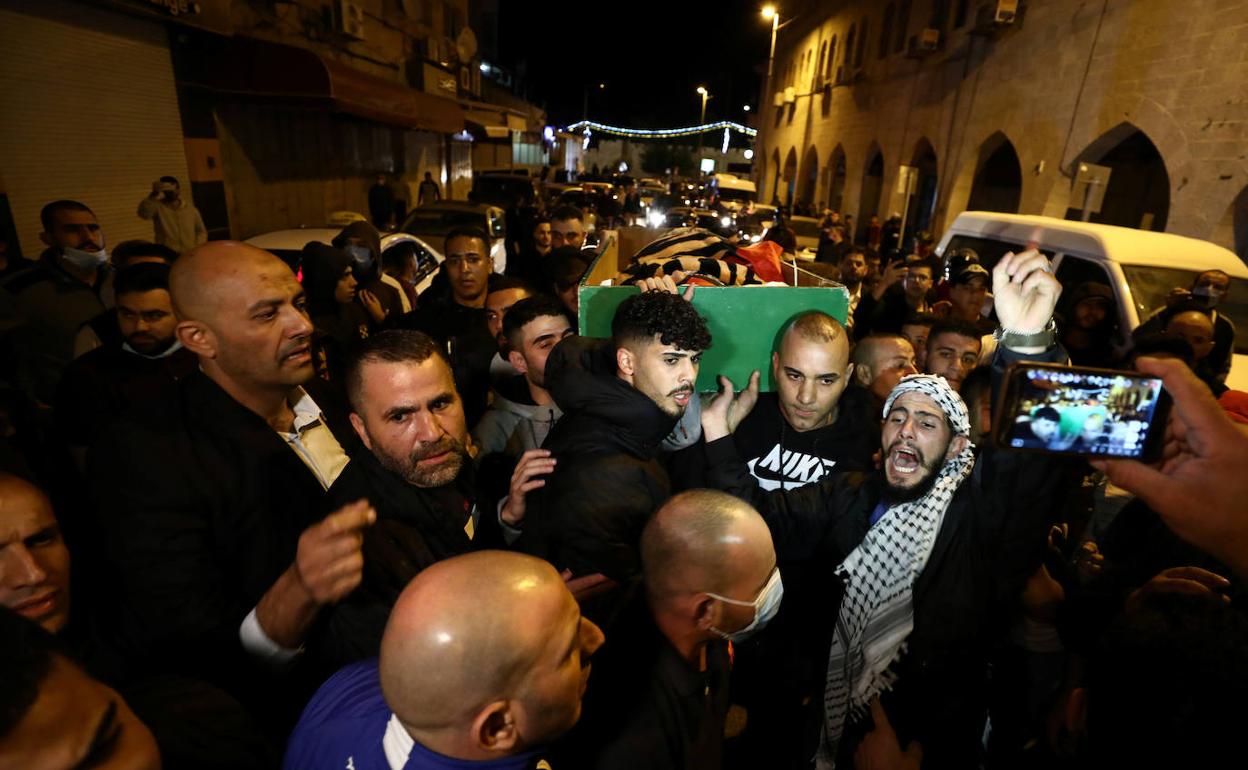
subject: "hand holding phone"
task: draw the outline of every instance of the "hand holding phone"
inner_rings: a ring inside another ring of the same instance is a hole
[[[994,441],[1002,449],[1099,458],[1125,458],[1150,461],[1160,456],[1171,402],[1158,377],[1130,372],[1022,362],[1014,365],[1008,372],[995,419]]]

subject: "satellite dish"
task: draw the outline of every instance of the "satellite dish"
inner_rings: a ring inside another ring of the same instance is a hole
[[[459,33],[455,41],[456,51],[461,62],[466,63],[471,61],[477,52],[478,48],[478,42],[474,32],[468,27],[464,27]]]

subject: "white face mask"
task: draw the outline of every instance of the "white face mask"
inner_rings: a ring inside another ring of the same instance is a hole
[[[751,602],[736,600],[708,592],[709,596],[729,604],[741,606],[752,606],[754,610],[754,617],[748,625],[737,631],[726,633],[711,626],[711,631],[721,637],[735,643],[743,641],[764,628],[774,617],[778,611],[783,595],[783,585],[778,567],[773,571],[769,580],[757,597]]]
[[[109,256],[107,249],[103,248],[97,251],[87,251],[69,247],[62,247],[62,257],[77,269],[88,270],[99,268],[108,262]]]
[[[1220,300],[1224,297],[1226,292],[1219,290],[1207,285],[1202,285],[1192,288],[1192,294],[1197,297],[1205,298],[1205,304],[1209,307],[1216,306]]]

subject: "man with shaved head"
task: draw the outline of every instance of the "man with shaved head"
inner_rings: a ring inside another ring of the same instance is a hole
[[[784,588],[767,524],[747,503],[721,492],[694,489],[671,498],[650,519],[640,540],[645,600],[636,602],[614,629],[597,662],[597,673],[587,695],[585,717],[564,746],[566,766],[601,770],[635,768],[658,770],[721,767],[732,646],[764,628],[779,608]]]
[[[93,480],[110,560],[121,581],[113,614],[118,647],[149,670],[191,674],[217,684],[277,718],[282,689],[269,686],[248,657],[278,666],[293,660],[322,607],[351,592],[362,576],[361,532],[376,516],[364,500],[341,508],[327,516],[326,491],[346,465],[350,428],[334,400],[311,380],[310,325],[302,288],[286,264],[268,252],[237,242],[211,242],[185,253],[170,270],[170,290],[179,321],[175,330],[180,343],[199,358],[199,371],[180,380],[162,397],[116,422],[92,452]]]
[[[447,559],[423,571],[403,590],[386,626],[379,658],[350,665],[331,677],[310,701],[292,735],[283,765],[290,770],[389,770],[397,768],[533,768],[539,764],[537,752],[576,723],[590,672],[589,659],[603,642],[602,632],[582,615],[560,576],[546,561],[514,553],[485,551]]]

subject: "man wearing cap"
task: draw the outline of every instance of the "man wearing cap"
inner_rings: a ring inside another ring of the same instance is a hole
[[[971,767],[977,762],[986,711],[989,654],[1004,618],[1042,557],[1059,465],[1053,460],[994,452],[990,447],[975,459],[966,406],[942,377],[911,374],[895,386],[883,409],[882,470],[866,473],[846,473],[795,490],[760,493],[745,475],[749,470],[727,449],[729,402],[749,402],[749,390],[733,399],[721,394],[703,412],[711,485],[749,499],[769,524],[780,563],[804,562],[824,566],[827,591],[820,605],[810,607],[811,631],[828,643],[823,687],[809,693],[822,710],[817,765],[877,766],[889,755],[894,766]],[[993,364],[996,373],[1017,359],[1056,361],[1065,356],[1055,344],[1051,318],[1060,290],[1045,256],[1034,250],[1005,256],[995,268],[996,306],[1002,323],[1001,344]]]

